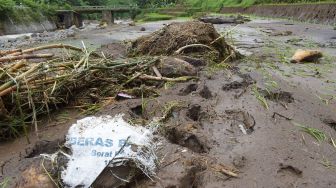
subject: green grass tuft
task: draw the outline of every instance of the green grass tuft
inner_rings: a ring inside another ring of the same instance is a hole
[[[140,20],[145,21],[156,21],[165,20],[169,20],[174,18],[174,16],[164,14],[154,13],[148,13],[144,14],[141,18],[140,16]]]
[[[302,131],[307,133],[317,140],[319,142],[325,141],[327,138],[327,137],[324,132],[321,131],[315,128],[308,127],[295,122],[293,122],[294,125],[299,127],[303,130]]]

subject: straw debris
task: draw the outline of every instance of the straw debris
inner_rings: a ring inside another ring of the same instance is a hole
[[[99,56],[99,55],[84,48],[83,49],[67,45],[57,44],[58,45],[43,46],[25,50],[19,49],[1,52],[3,61],[0,65],[0,140],[3,140],[17,136],[31,124],[35,125],[35,131],[38,132],[36,123],[41,115],[50,113],[50,111],[60,108],[66,105],[75,107],[88,106],[96,106],[102,100],[116,96],[118,92],[138,87],[143,84],[153,85],[153,82],[180,82],[196,78],[194,77],[158,77],[152,67],[157,66],[160,62],[160,58],[155,56],[153,57],[145,56],[138,58],[120,59],[114,60]],[[52,48],[62,48],[64,53],[62,57],[54,56],[50,59],[49,55],[47,60],[29,61],[25,58],[19,61],[13,60],[21,56],[33,56],[41,50],[51,49]]]

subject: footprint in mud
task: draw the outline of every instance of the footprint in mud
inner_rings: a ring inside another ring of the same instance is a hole
[[[327,125],[335,130],[336,130],[336,120],[332,118],[324,118],[326,119],[322,119],[323,123],[327,124]]]
[[[193,83],[188,85],[187,86],[179,91],[179,95],[181,96],[185,96],[197,90],[198,86],[197,84]]]
[[[226,114],[228,115],[228,119],[232,121],[231,126],[234,126],[231,131],[234,132],[239,132],[234,130],[236,130],[240,129],[240,133],[241,132],[244,134],[250,134],[254,131],[255,121],[254,117],[252,115],[245,111],[238,109],[234,109],[232,110],[225,110]]]
[[[180,179],[180,185],[177,187],[188,187],[192,188],[203,187],[203,184],[201,180],[201,175],[206,169],[206,168],[203,161],[199,161],[196,159],[190,162],[193,164],[189,164],[192,166],[186,168],[184,176]]]
[[[238,98],[243,95],[248,87],[249,86],[255,83],[255,79],[254,81],[249,74],[240,74],[241,80],[237,80],[230,83],[226,84],[222,87],[222,90],[227,91],[234,90],[238,90],[236,91],[242,90],[233,97]]]
[[[243,89],[254,83],[255,83],[255,79],[254,81],[249,74],[242,74],[239,76],[243,79],[242,80],[236,81],[231,82],[231,83],[226,84],[221,88],[225,91],[233,90],[238,89]]]
[[[141,105],[138,105],[136,106],[132,108],[131,107],[131,112],[136,115],[138,116],[142,116],[143,114],[143,109]]]
[[[291,185],[296,184],[294,183],[298,180],[297,179],[302,177],[302,173],[304,173],[299,169],[291,165],[288,165],[280,164],[279,170],[277,172],[276,178],[280,179],[282,181],[278,182],[281,183],[280,187],[288,187]]]
[[[292,93],[285,91],[274,91],[260,90],[260,92],[265,98],[270,100],[276,102],[291,103],[294,102],[294,96],[293,98]]]
[[[195,105],[191,105],[191,106],[188,110],[186,114],[188,118],[189,118],[194,121],[196,121],[200,120],[201,116],[200,118],[201,114],[201,106],[197,104],[193,104]]]
[[[207,99],[209,99],[213,97],[212,93],[208,87],[209,86],[204,85],[202,89],[199,94],[200,94],[201,97]]]
[[[180,183],[181,184],[177,187],[186,187],[195,188],[202,187],[202,182],[199,180],[201,180],[200,175],[202,172],[206,170],[202,165],[198,164],[198,165],[193,166],[188,169],[185,170],[187,171],[186,174],[181,178]]]
[[[246,165],[247,161],[246,157],[242,156],[237,156],[233,158],[233,165],[238,168],[242,168]]]
[[[165,133],[166,138],[171,142],[175,144],[182,145],[180,146],[186,147],[193,151],[197,153],[205,153],[209,151],[210,147],[207,146],[207,141],[204,139],[198,136],[198,134],[191,133],[191,132],[182,127],[168,127]]]

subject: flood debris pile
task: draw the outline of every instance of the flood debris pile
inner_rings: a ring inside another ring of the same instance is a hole
[[[131,43],[129,50],[129,54],[132,56],[147,55],[162,55],[169,56],[181,54],[188,54],[189,56],[204,57],[208,58],[205,60],[210,60],[218,62],[229,57],[232,58],[236,58],[237,54],[233,47],[227,44],[224,37],[220,36],[212,24],[205,23],[197,21],[191,21],[189,22],[177,23],[172,23],[164,27],[160,30],[153,33],[139,38]]]
[[[0,139],[7,139],[16,136],[22,131],[33,129],[38,133],[37,120],[54,110],[65,107],[79,107],[102,103],[110,104],[116,100],[142,98],[142,104],[130,109],[135,115],[127,122],[119,116],[113,117],[87,117],[79,121],[69,129],[64,146],[56,153],[43,155],[43,161],[47,161],[53,165],[45,164],[48,174],[56,185],[62,187],[117,187],[125,185],[129,186],[137,175],[155,178],[158,164],[157,156],[162,154],[156,147],[164,136],[170,141],[187,148],[194,152],[202,154],[209,151],[208,140],[188,131],[199,124],[201,119],[208,117],[200,105],[192,105],[188,108],[178,102],[166,103],[163,112],[158,111],[148,116],[145,115],[147,102],[143,99],[149,97],[164,85],[163,82],[182,82],[194,79],[200,69],[209,63],[220,63],[235,59],[240,56],[233,47],[226,43],[225,38],[217,33],[213,25],[196,21],[197,22],[175,23],[166,26],[161,30],[133,41],[129,51],[129,58],[121,57],[117,59],[86,49],[61,44],[44,46],[25,50],[19,49],[1,52],[0,63],[0,117]],[[185,121],[190,123],[179,130],[172,126],[160,127],[157,132],[151,129],[165,123],[169,125],[174,109],[183,108],[181,112],[186,115]],[[237,177],[238,170],[228,170],[221,166],[212,170],[217,171],[232,177]],[[200,95],[204,98],[209,99],[213,97],[208,87],[204,87]],[[55,54],[51,53],[54,48],[62,49]],[[198,87],[186,90],[181,93],[189,93]],[[140,120],[142,126],[131,126]],[[154,124],[148,122],[152,119],[156,120]]]
[[[3,56],[0,59],[1,64],[0,97],[0,139],[7,139],[18,135],[20,131],[25,130],[29,124],[33,123],[37,132],[37,121],[40,115],[45,114],[64,105],[79,106],[87,106],[108,100],[113,100],[117,93],[135,88],[145,83],[152,86],[155,82],[166,81],[186,81],[194,77],[168,78],[160,75],[160,77],[155,74],[155,65],[159,62],[157,57],[146,57],[114,60],[105,58],[94,52],[90,52],[85,49],[60,44],[58,45],[43,46],[31,49],[21,50],[2,51]],[[42,50],[49,50],[52,48],[59,48],[64,49],[63,56],[54,56],[52,53],[47,56],[38,53]],[[44,58],[49,57],[48,61],[44,59],[37,61],[28,61],[29,58]]]

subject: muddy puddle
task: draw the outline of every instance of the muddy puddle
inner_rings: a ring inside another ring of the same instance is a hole
[[[117,101],[102,108],[93,115],[114,115],[125,112],[125,119],[147,121],[154,117],[162,117],[168,108],[171,112],[159,130],[161,146],[158,151],[159,163],[155,178],[151,180],[145,176],[138,176],[124,187],[275,187],[334,187],[336,183],[334,176],[336,168],[336,151],[333,141],[336,137],[335,129],[336,95],[335,79],[336,63],[336,47],[323,45],[331,41],[336,32],[328,26],[280,20],[255,18],[250,22],[237,25],[222,24],[214,26],[219,33],[227,36],[227,41],[243,52],[246,56],[225,66],[208,65],[197,70],[198,80],[181,83],[167,83],[160,86],[158,90],[159,95],[145,97],[146,107],[144,108],[144,99],[138,98]],[[52,152],[54,147],[62,144],[69,126],[78,119],[87,116],[76,110],[68,109],[64,111],[53,113],[51,117],[39,122],[40,127],[39,138],[33,132],[29,135],[30,144],[23,138],[0,144],[0,182],[7,182],[9,187],[14,187],[22,180],[21,173],[33,163],[38,154]],[[88,47],[97,48],[109,44],[101,49],[104,53],[125,54],[125,49],[112,43],[119,43],[125,40],[132,40],[157,30],[174,21],[161,21],[139,24],[132,26],[126,24],[76,34],[74,37],[59,41],[80,46],[82,40]],[[319,63],[299,64],[292,64],[288,62],[297,48],[322,50],[324,56]],[[326,136],[326,140],[316,140],[310,130],[317,130]],[[301,47],[287,40],[302,38]],[[283,34],[271,35],[271,33],[288,33],[287,37]],[[143,26],[146,31],[140,31]]]

